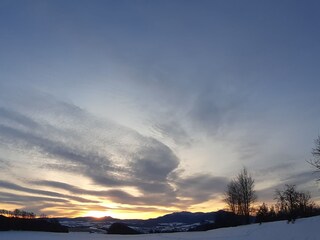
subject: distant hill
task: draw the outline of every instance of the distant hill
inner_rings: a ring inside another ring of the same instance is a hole
[[[117,221],[121,220],[120,221],[122,220],[120,219],[113,218],[109,216],[105,216],[105,217],[98,218],[94,217],[84,217],[68,218],[58,218],[59,221],[64,221],[71,220],[71,219],[75,221],[85,221],[100,222],[111,221],[109,222],[113,221]]]
[[[136,231],[136,230],[129,227],[126,224],[122,223],[113,223],[109,228],[107,232],[109,233],[107,234],[119,234],[123,235],[136,234],[140,234],[140,232]]]
[[[183,223],[187,224],[200,223],[215,221],[218,212],[207,212],[209,213],[199,212],[193,213],[191,212],[184,211],[180,212],[176,212],[168,214],[155,218],[153,218],[145,220],[137,219],[119,219],[113,218],[108,216],[100,218],[88,217],[66,218],[60,218],[57,220],[62,221],[66,221],[70,220],[74,221],[95,222],[117,222],[142,224],[151,225],[163,223]],[[220,210],[219,212],[225,212],[221,210]]]
[[[178,232],[193,231],[205,231],[218,228],[238,226],[244,224],[245,220],[243,216],[240,216],[230,212],[220,210],[216,212],[194,212],[196,213],[186,211],[170,213],[159,217],[145,220],[133,219],[117,219],[110,217],[95,218],[93,217],[81,217],[69,219],[65,218],[59,219],[61,224],[69,227],[69,231],[81,231],[86,232],[97,231],[107,231],[113,223],[122,223],[134,229],[138,229],[142,233]],[[249,222],[254,222],[255,218],[251,217]]]
[[[206,213],[200,212],[195,213],[183,211],[184,212],[178,212],[167,214],[163,216],[158,217],[145,220],[133,219],[118,219],[110,217],[95,218],[93,217],[64,218],[60,218],[59,220],[61,224],[69,227],[70,231],[94,231],[91,229],[96,229],[103,230],[107,231],[113,223],[122,223],[134,229],[139,229],[139,231],[143,233],[166,232],[188,231],[191,229],[195,231],[203,230],[212,229],[212,225],[216,221],[217,217],[224,215],[225,211],[211,212]],[[198,228],[198,226],[202,226]]]
[[[214,221],[216,217],[217,213],[218,212],[211,212],[207,213],[199,212],[194,213],[190,212],[182,211],[184,212],[177,212],[165,215],[157,218],[151,219],[146,220],[146,221],[158,223],[187,223],[185,224],[199,223],[209,221]]]

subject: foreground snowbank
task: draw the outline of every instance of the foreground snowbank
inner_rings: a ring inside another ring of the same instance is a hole
[[[160,234],[140,235],[124,236],[99,234],[79,233],[55,233],[33,232],[19,232],[15,231],[9,232],[0,232],[0,239],[3,240],[109,240],[159,240],[163,239],[174,240],[208,240],[206,239],[215,240],[292,240],[320,240],[320,216],[312,217],[313,218],[298,219],[295,224],[288,224],[284,221],[269,223],[263,223],[262,225],[256,224],[231,228],[228,228],[213,230],[206,232],[194,232],[182,233]]]

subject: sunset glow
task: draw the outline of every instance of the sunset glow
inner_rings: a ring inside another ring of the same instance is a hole
[[[107,212],[97,211],[89,211],[84,215],[90,217],[101,218],[106,216],[110,216]]]

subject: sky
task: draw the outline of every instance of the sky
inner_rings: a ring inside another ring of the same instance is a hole
[[[320,133],[320,79],[320,5],[319,1],[291,1],[181,0],[65,0],[0,0],[0,209],[24,209],[53,216],[109,216],[121,218],[148,218],[178,211],[214,211],[224,208],[223,195],[227,185],[245,166],[254,179],[259,202],[274,203],[274,190],[287,184],[295,184],[298,190],[310,192],[314,201],[320,202],[320,187],[316,180],[318,176],[307,161],[311,159],[315,140]]]

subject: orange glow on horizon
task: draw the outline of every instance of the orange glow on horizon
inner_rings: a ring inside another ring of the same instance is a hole
[[[101,218],[106,216],[110,216],[110,214],[109,214],[105,211],[89,211],[84,215],[87,217]]]

